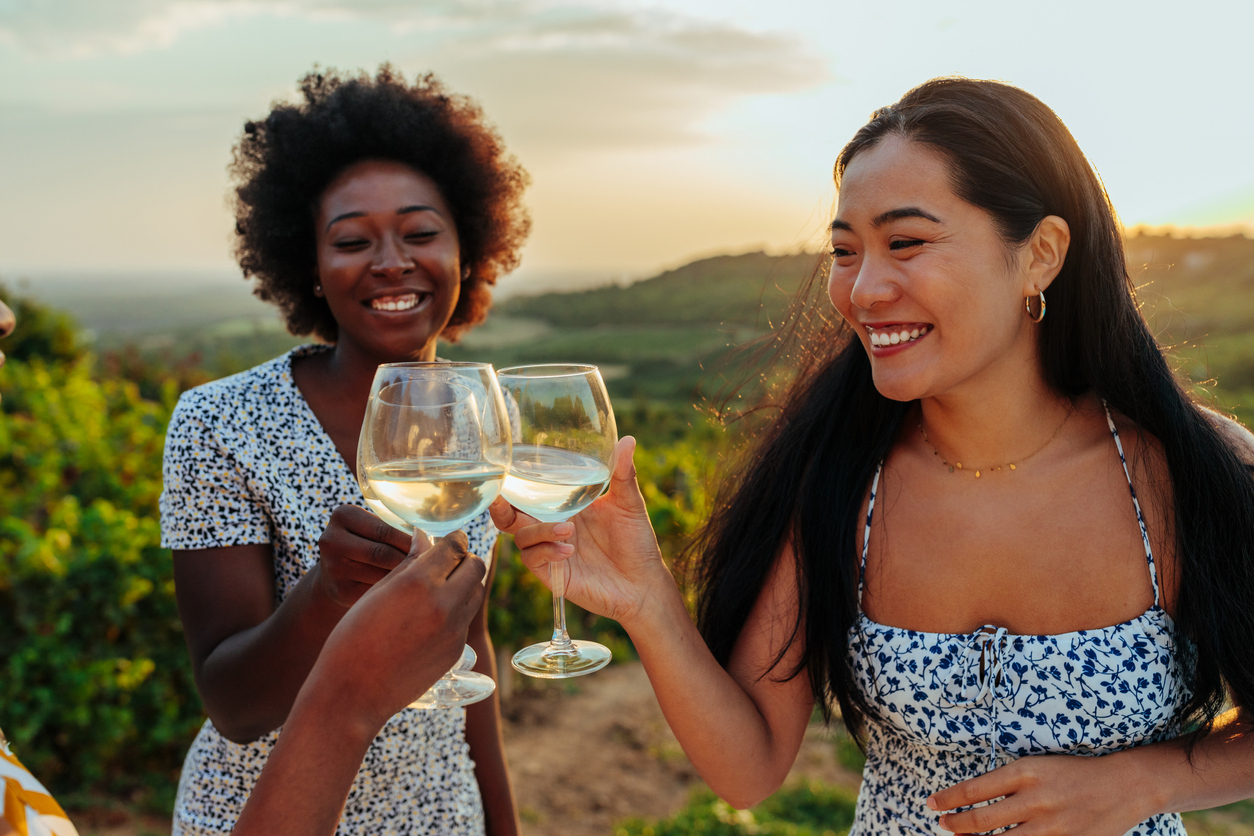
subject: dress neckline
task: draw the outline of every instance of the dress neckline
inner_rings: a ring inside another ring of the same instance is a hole
[[[1108,406],[1103,398],[1102,403],[1108,428],[1113,438],[1127,482],[1142,538],[1154,596],[1151,606],[1140,614],[1128,620],[1104,627],[1077,630],[1051,634],[1015,634],[993,624],[986,624],[971,632],[959,633],[916,630],[884,624],[871,619],[862,609],[865,572],[875,500],[884,460],[878,462],[872,482],[864,528],[858,580],[858,622],[881,630],[907,633],[939,639],[961,639],[987,632],[996,632],[1008,640],[1048,639],[1059,640],[1095,633],[1116,632],[1157,616],[1168,630],[1174,631],[1174,621],[1160,604],[1160,591],[1155,562],[1147,530],[1119,435]]]

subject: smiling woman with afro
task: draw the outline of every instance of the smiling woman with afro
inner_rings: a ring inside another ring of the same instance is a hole
[[[437,339],[453,340],[485,318],[496,280],[516,267],[530,223],[520,200],[528,179],[473,101],[450,93],[430,74],[410,82],[386,65],[375,76],[316,71],[301,79],[297,103],[276,103],[265,118],[247,122],[233,155],[236,256],[262,299],[278,305],[292,334],[314,334],[322,343],[302,346],[249,371],[190,390],[178,402],[167,436],[161,505],[163,544],[172,549],[177,598],[198,687],[209,718],[186,758],[174,811],[175,835],[230,832],[329,633],[352,606],[410,552],[412,538],[368,511],[355,472],[358,439],[375,370],[382,363],[434,359]],[[518,820],[501,744],[498,701],[494,697],[464,709],[402,709],[374,737],[344,806],[339,833],[516,834]],[[476,672],[495,675],[495,659],[482,607],[465,637],[477,657]],[[490,560],[498,534],[486,513],[465,527],[470,552]],[[432,663],[449,667],[441,648],[432,647]],[[326,730],[331,747],[345,729]]]
[[[531,225],[520,199],[529,179],[473,100],[447,92],[439,80],[428,74],[407,85],[402,75],[386,64],[374,77],[315,71],[300,80],[301,104],[276,106],[264,120],[247,122],[230,170],[236,182],[236,256],[245,275],[257,278],[256,295],[279,306],[293,335],[313,334],[330,343],[336,340],[336,323],[325,301],[314,296],[316,261],[313,218],[317,202],[328,184],[341,172],[360,160],[381,159],[401,162],[433,179],[452,211],[461,244],[461,261],[465,275],[458,304],[442,335],[449,340],[484,320],[491,303],[491,285],[518,266],[520,251]]]

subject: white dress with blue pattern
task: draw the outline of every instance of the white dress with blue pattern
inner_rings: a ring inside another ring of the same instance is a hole
[[[990,624],[971,634],[930,633],[878,624],[861,612],[848,637],[848,656],[856,683],[871,709],[867,719],[867,758],[851,836],[896,836],[900,834],[947,834],[937,825],[941,813],[928,809],[926,799],[936,792],[1024,756],[1042,754],[1101,755],[1178,736],[1178,710],[1188,699],[1189,650],[1160,602],[1160,591],[1150,542],[1115,425],[1107,411],[1107,422],[1122,461],[1144,543],[1154,597],[1151,608],[1136,618],[1110,627],[1052,635],[1016,635]],[[1128,832],[1127,836],[1187,836],[1179,815],[1165,814],[1150,818]],[[859,593],[861,599],[872,516],[881,471],[877,469],[872,484],[862,547]]]

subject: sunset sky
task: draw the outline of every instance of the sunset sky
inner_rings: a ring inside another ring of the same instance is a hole
[[[1247,2],[912,2],[681,0],[651,3],[500,0],[0,0],[0,279],[124,271],[193,270],[231,274],[225,165],[244,119],[260,116],[313,65],[368,70],[390,60],[408,74],[432,69],[454,89],[477,98],[534,179],[527,198],[536,225],[519,274],[507,280],[514,290],[560,280],[635,279],[706,253],[819,246],[835,198],[829,171],[837,151],[871,112],[927,78],[949,74],[1005,79],[1034,93],[1060,113],[1100,173],[1125,224],[1254,225],[1254,63],[1248,57],[1254,5]]]

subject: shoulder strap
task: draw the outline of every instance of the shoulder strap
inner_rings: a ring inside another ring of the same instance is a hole
[[[881,461],[876,470],[872,482],[865,524],[859,571],[858,598],[859,611],[860,610],[863,593],[866,561],[868,553],[872,516],[883,462]]]
[[[1117,429],[1114,423],[1108,406],[1103,398],[1102,402],[1108,427],[1114,439],[1118,453],[1128,484],[1138,524],[1143,540],[1154,596],[1154,606],[1160,606],[1160,592],[1154,559],[1146,525],[1144,520],[1135,489],[1131,480],[1124,452]]]

